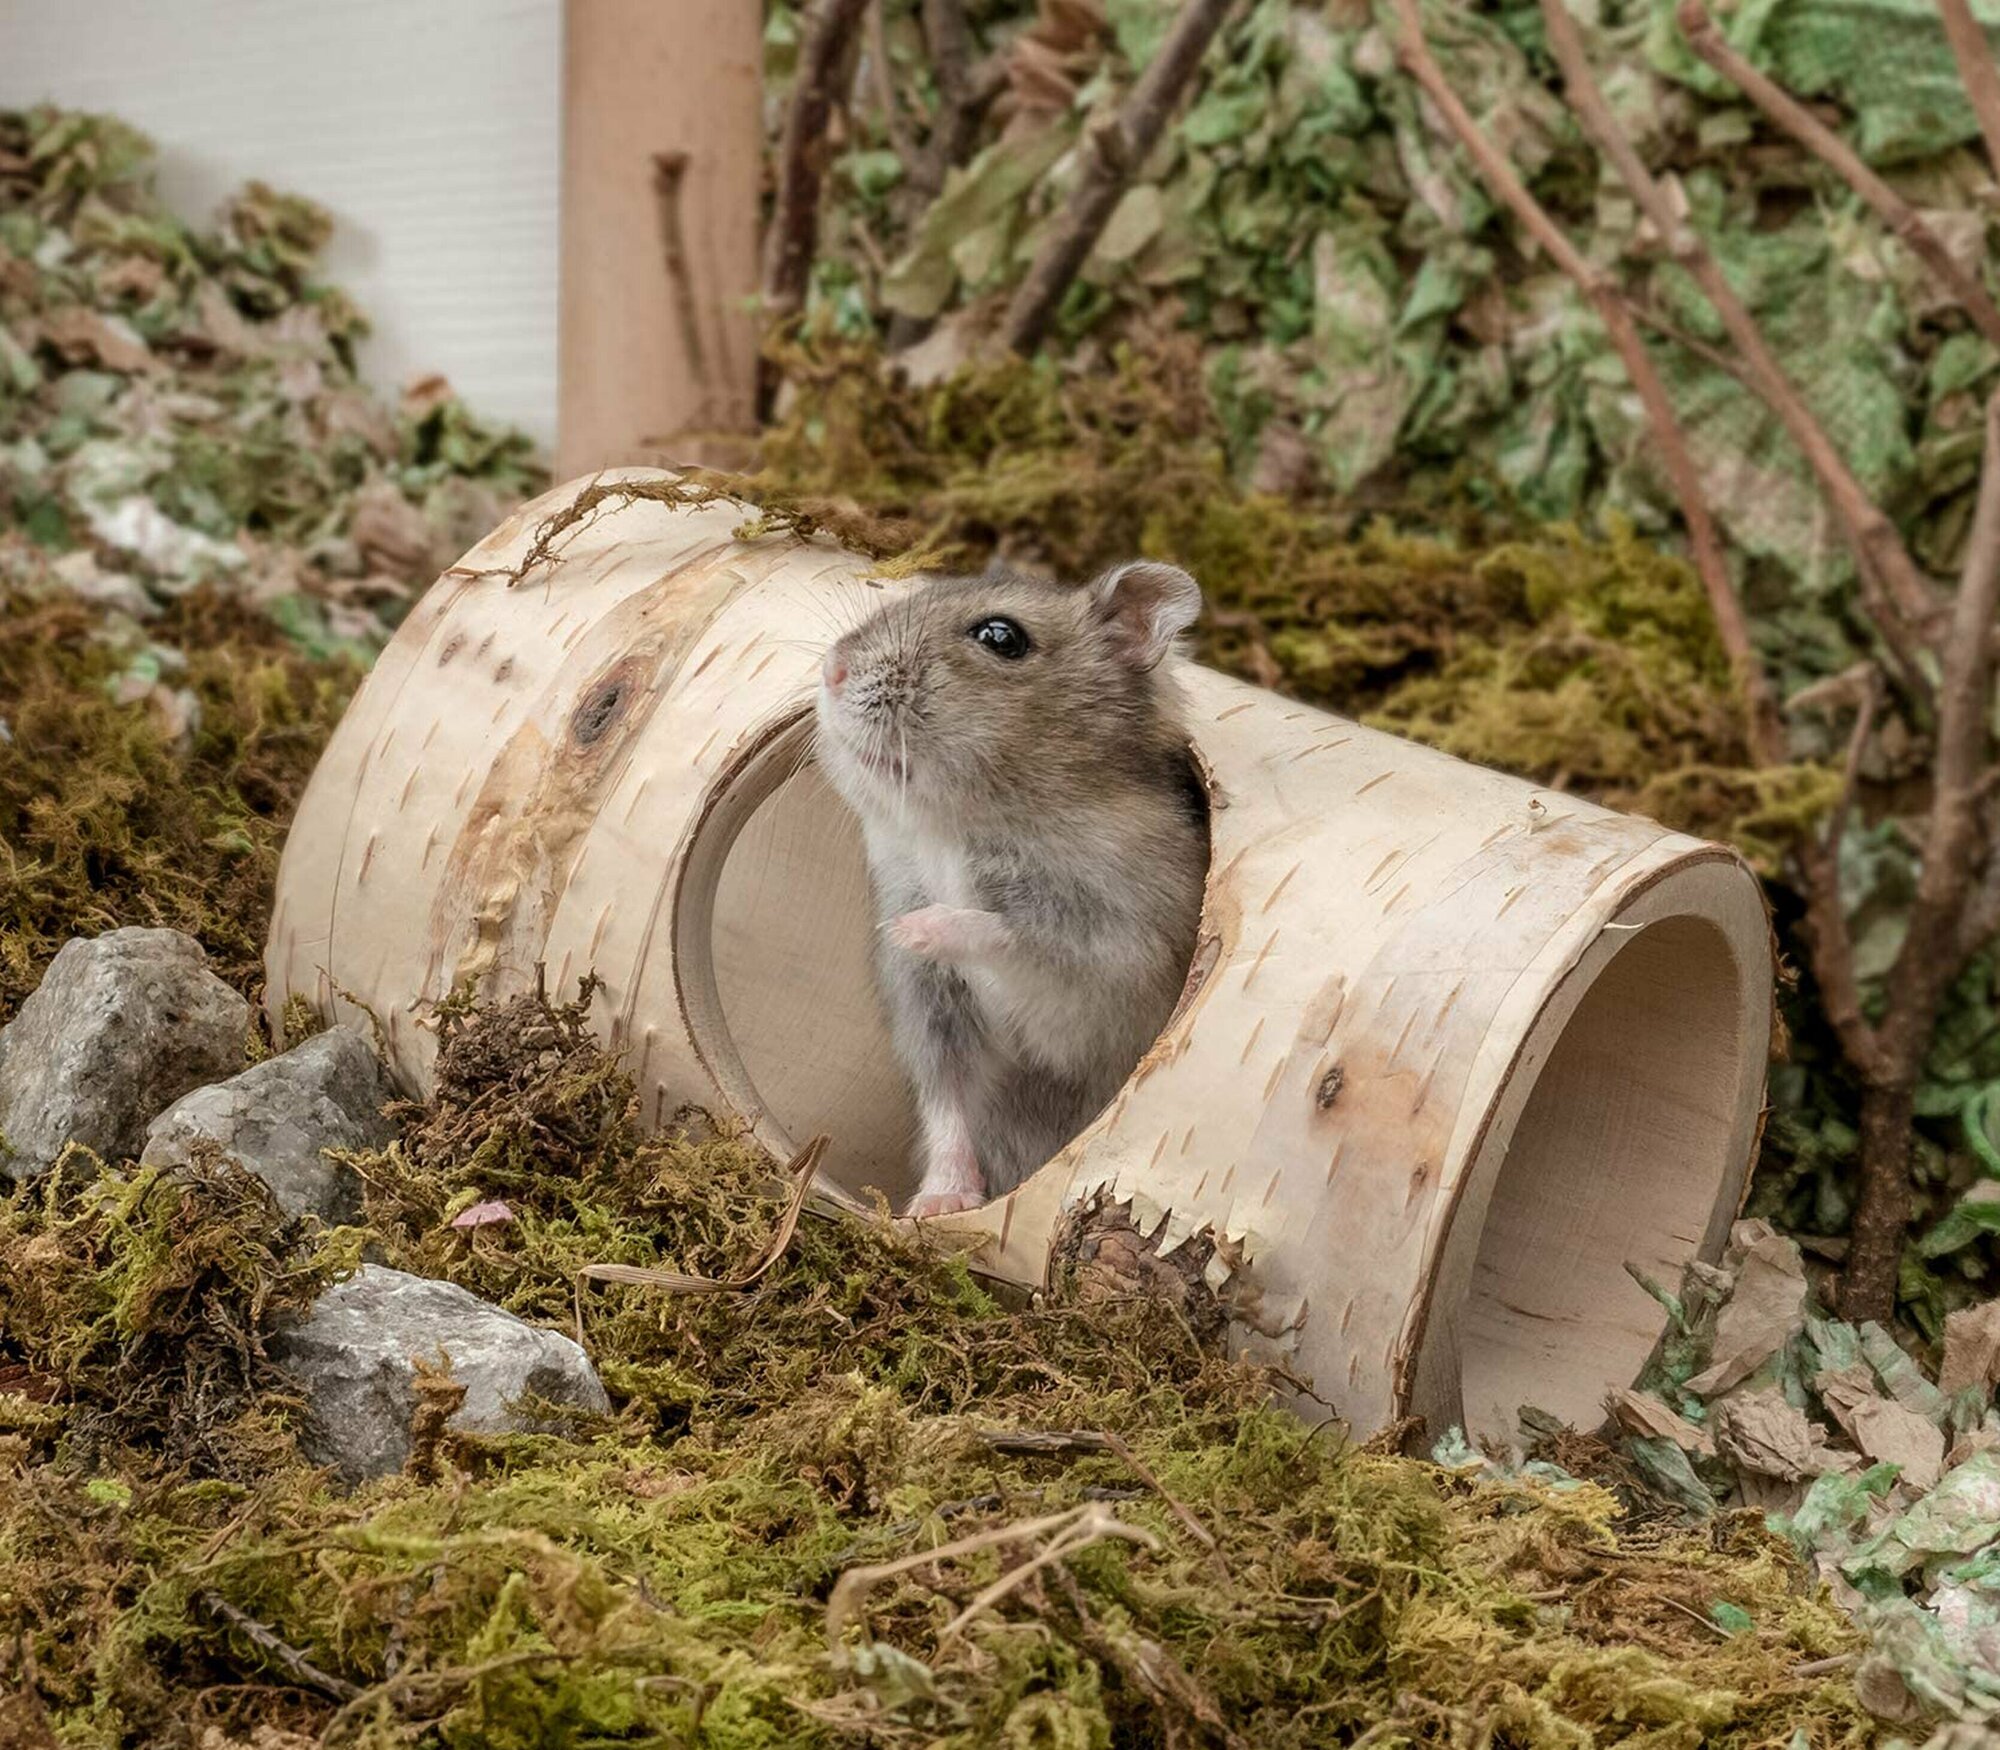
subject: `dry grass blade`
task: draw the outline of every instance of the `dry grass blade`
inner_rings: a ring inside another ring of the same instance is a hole
[[[1076,1518],[1030,1560],[1010,1570],[985,1588],[940,1632],[936,1649],[940,1652],[978,1618],[1039,1573],[1094,1543],[1116,1540],[1129,1542],[1155,1552],[1160,1546],[1153,1534],[1119,1520],[1108,1507],[1090,1502],[1078,1510]]]
[[[596,1281],[660,1288],[679,1293],[741,1292],[755,1285],[787,1252],[830,1139],[823,1134],[810,1140],[794,1157],[786,1169],[794,1184],[783,1214],[762,1256],[753,1266],[725,1278],[713,1278],[653,1268],[612,1263],[586,1264],[578,1273],[581,1278]]]
[[[875,1585],[918,1568],[1010,1544],[1025,1542],[1066,1529],[1097,1504],[1093,1503],[978,1533],[886,1563],[851,1568],[842,1573],[832,1590],[826,1610],[826,1629],[829,1647],[838,1653],[843,1632],[861,1613],[861,1604]]]
[[[919,1568],[1005,1546],[1047,1540],[1034,1556],[1008,1571],[981,1591],[940,1633],[936,1648],[941,1651],[980,1615],[1047,1568],[1096,1543],[1113,1540],[1129,1542],[1153,1552],[1160,1548],[1158,1539],[1145,1529],[1127,1524],[1100,1502],[1087,1502],[1066,1511],[1000,1527],[886,1563],[846,1570],[835,1584],[825,1615],[829,1647],[838,1653],[846,1627],[861,1614],[862,1601],[875,1585]]]
[[[1227,1579],[1227,1572],[1217,1541],[1196,1515],[1173,1495],[1123,1438],[1115,1434],[1087,1430],[1065,1431],[1005,1430],[982,1434],[982,1441],[996,1452],[1036,1456],[1067,1456],[1105,1452],[1118,1458],[1168,1508],[1187,1531],[1208,1552]]]

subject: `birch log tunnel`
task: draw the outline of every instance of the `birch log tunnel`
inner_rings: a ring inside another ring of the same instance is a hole
[[[1405,1413],[1505,1433],[1524,1402],[1593,1424],[1606,1389],[1631,1381],[1660,1337],[1663,1316],[1626,1267],[1670,1281],[1691,1257],[1716,1253],[1737,1210],[1756,1130],[1771,1026],[1770,937],[1756,881],[1729,851],[1404,743],[1198,667],[1186,675],[1195,754],[1210,793],[1211,862],[1199,949],[1177,1014],[1110,1106],[1049,1166],[1005,1200],[937,1224],[981,1241],[980,1267],[1016,1283],[1041,1284],[1065,1210],[1122,1205],[1158,1249],[1209,1236],[1208,1278],[1246,1348],[1281,1355],[1362,1433]],[[380,1017],[396,1074],[421,1089],[435,1049],[424,1008],[466,979],[497,995],[594,971],[606,982],[597,1013],[658,1123],[687,1103],[737,1113],[779,1153],[821,1130],[836,1138],[822,1181],[837,1202],[907,1192],[910,1115],[873,994],[865,869],[856,828],[806,760],[817,657],[829,638],[899,587],[835,544],[785,533],[738,539],[747,507],[611,497],[556,541],[553,557],[510,582],[543,520],[576,499],[578,482],[525,507],[439,582],[397,634],[348,712],[305,796],[285,854],[267,959],[273,1013],[298,991],[330,1013],[358,998]],[[671,476],[628,470],[603,482],[668,482]]]

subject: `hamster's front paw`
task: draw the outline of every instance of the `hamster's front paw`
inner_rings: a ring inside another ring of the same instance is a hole
[[[895,917],[886,926],[889,939],[897,946],[924,959],[946,964],[988,957],[1006,946],[1005,925],[996,913],[939,905],[932,905]]]
[[[929,1193],[921,1193],[913,1198],[906,1212],[908,1219],[920,1219],[957,1213],[979,1207],[987,1200],[982,1192],[977,1190],[949,1190]]]

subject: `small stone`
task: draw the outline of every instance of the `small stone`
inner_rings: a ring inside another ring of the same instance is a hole
[[[147,1122],[180,1096],[241,1066],[250,1018],[246,1001],[209,970],[201,946],[185,934],[166,929],[124,928],[67,942],[7,1030],[0,1058],[0,1170],[19,1182],[34,1179],[51,1166],[72,1140],[111,1160],[133,1158],[144,1145]]]
[[[416,1406],[414,1357],[435,1363],[441,1351],[467,1395],[448,1425],[474,1432],[541,1432],[537,1419],[511,1406],[525,1394],[595,1414],[609,1411],[609,1398],[579,1345],[558,1333],[534,1327],[452,1284],[368,1264],[356,1276],[324,1293],[302,1321],[275,1334],[270,1351],[305,1392],[312,1424],[301,1444],[309,1460],[335,1469],[349,1484],[396,1472],[409,1458],[411,1417]]]
[[[374,1050],[357,1031],[334,1027],[221,1083],[190,1092],[151,1123],[141,1161],[148,1165],[173,1166],[188,1162],[195,1141],[208,1138],[268,1184],[280,1208],[290,1216],[314,1215],[329,1226],[357,1221],[361,1213],[361,1183],[350,1167],[326,1157],[326,1149],[357,1150],[386,1146],[396,1131],[380,1112],[390,1093]]]

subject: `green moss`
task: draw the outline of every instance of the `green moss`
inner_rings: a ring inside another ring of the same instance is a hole
[[[1122,352],[1102,375],[1071,375],[1046,362],[978,366],[922,392],[897,385],[871,352],[826,349],[785,355],[796,396],[787,420],[766,436],[755,490],[779,497],[840,492],[858,511],[883,515],[949,561],[974,566],[996,551],[1078,577],[1137,552],[1179,561],[1202,579],[1211,605],[1200,632],[1204,657],[1248,678],[1468,758],[1543,780],[1697,833],[1733,840],[1766,873],[1775,873],[1791,834],[1832,804],[1838,775],[1814,764],[1758,771],[1746,756],[1741,706],[1697,578],[1615,518],[1598,534],[1451,509],[1404,506],[1404,518],[1431,531],[1414,534],[1352,500],[1248,491],[1233,478],[1191,347],[1184,339],[1150,356]]]
[[[959,1262],[869,1220],[806,1220],[775,1268],[744,1294],[678,1295],[615,1284],[584,1291],[582,1332],[614,1393],[614,1418],[582,1440],[448,1433],[425,1464],[342,1497],[295,1454],[296,1407],[255,1359],[270,1322],[351,1258],[360,1237],[286,1225],[222,1167],[169,1181],[72,1158],[57,1180],[0,1211],[0,1376],[10,1467],[0,1499],[0,1650],[60,1744],[85,1747],[254,1741],[277,1730],[348,1746],[825,1745],[1309,1747],[1377,1730],[1376,1742],[1566,1744],[1866,1744],[1871,1731],[1844,1682],[1791,1673],[1851,1637],[1779,1543],[1753,1527],[1625,1529],[1615,1497],[1594,1486],[1497,1485],[1354,1447],[1269,1405],[1270,1379],[1201,1345],[1162,1302],[1005,1305],[974,1285]],[[447,1005],[436,1103],[409,1111],[402,1141],[366,1157],[369,1240],[390,1260],[434,1270],[551,1323],[575,1324],[580,1263],[612,1257],[723,1275],[766,1249],[788,1188],[749,1148],[692,1116],[666,1136],[640,1134],[629,1081],[592,1045],[584,1005],[525,1000],[491,1012]],[[1028,1573],[1015,1525],[1077,1512],[1112,1515],[1140,1541],[1096,1540]],[[170,1331],[197,1357],[234,1355],[229,1446],[172,1438],[193,1405],[218,1402],[209,1366],[172,1366],[157,1344]],[[1123,1438],[1161,1492],[1112,1451],[1049,1459],[996,1451],[990,1430],[1097,1429]],[[503,1195],[515,1219],[466,1233],[447,1226],[452,1208]],[[1718,1599],[1748,1612],[1754,1629],[1720,1639],[1701,1619]],[[835,1581],[868,1564],[882,1571],[829,1618]],[[1010,1574],[1013,1580],[946,1640],[945,1624]],[[151,1381],[145,1417],[118,1411],[138,1380]],[[958,1540],[964,1551],[902,1568],[899,1559]]]
[[[11,1014],[66,938],[126,925],[162,925],[187,931],[203,944],[219,974],[252,995],[260,984],[263,940],[282,837],[296,800],[360,673],[348,663],[310,664],[263,618],[204,595],[178,602],[152,629],[161,642],[188,650],[184,684],[194,705],[193,724],[183,733],[147,698],[121,703],[116,686],[129,667],[135,635],[109,633],[99,612],[58,595],[41,598],[0,597],[0,716],[10,739],[0,763],[0,1016]]]

